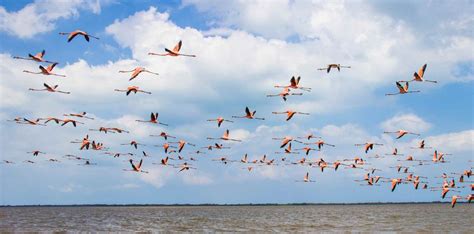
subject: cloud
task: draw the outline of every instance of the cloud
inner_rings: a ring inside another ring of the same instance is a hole
[[[448,153],[455,152],[474,152],[474,130],[465,130],[465,131],[449,133],[432,136],[426,138],[426,142],[428,142],[430,147],[441,150]],[[472,159],[472,153],[471,156]]]
[[[55,24],[57,20],[63,19],[67,19],[78,16],[80,10],[87,10],[99,15],[101,11],[101,3],[106,3],[110,1],[92,0],[70,0],[66,1],[62,0],[36,0],[32,3],[28,4],[23,8],[15,12],[8,12],[5,8],[0,6],[0,31],[7,32],[8,34],[16,36],[23,39],[31,38],[38,34],[49,32],[55,29]]]
[[[190,170],[188,171],[187,171],[181,176],[182,180],[185,184],[194,185],[207,185],[213,183],[213,180],[211,176],[204,172],[202,172],[195,170]]]
[[[418,116],[414,114],[399,114],[381,123],[380,126],[384,131],[396,131],[401,129],[417,133],[422,133],[430,129],[431,128],[431,124],[425,121],[421,118]]]

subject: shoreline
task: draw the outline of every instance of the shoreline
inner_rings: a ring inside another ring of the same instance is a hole
[[[431,202],[378,202],[356,203],[257,203],[227,204],[215,204],[211,203],[193,204],[60,204],[56,205],[52,204],[36,205],[0,205],[0,208],[23,207],[220,207],[220,206],[224,207],[255,206],[336,206],[369,205],[402,205],[425,204],[443,204],[451,202],[437,201],[433,201]],[[462,201],[457,203],[468,203],[464,201]]]

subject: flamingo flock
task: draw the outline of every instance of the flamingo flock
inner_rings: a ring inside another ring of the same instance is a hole
[[[314,152],[326,150],[324,146],[335,148],[336,145],[325,142],[322,138],[311,133],[296,137],[289,136],[271,137],[278,142],[279,151],[250,160],[247,153],[237,159],[227,156],[214,157],[208,156],[200,158],[188,157],[184,155],[197,155],[225,150],[245,144],[246,140],[232,135],[230,130],[226,129],[222,135],[207,137],[209,144],[199,147],[202,151],[193,149],[198,145],[189,142],[181,136],[175,136],[163,131],[150,137],[159,137],[165,142],[155,145],[148,145],[133,139],[119,144],[140,152],[114,152],[107,146],[112,144],[90,138],[88,134],[82,138],[70,141],[73,144],[78,144],[78,151],[97,151],[112,158],[129,157],[123,171],[148,174],[153,170],[161,170],[160,167],[170,167],[178,173],[200,169],[194,163],[198,161],[216,162],[225,165],[237,164],[239,168],[251,173],[260,167],[279,167],[302,166],[307,170],[318,168],[323,176],[324,169],[336,172],[342,167],[347,171],[366,171],[362,178],[354,181],[363,186],[380,186],[394,192],[401,186],[412,184],[414,190],[428,190],[433,192],[440,191],[440,199],[445,199],[448,194],[452,194],[450,206],[454,208],[458,200],[472,201],[474,194],[463,194],[465,190],[474,191],[474,183],[468,179],[472,176],[472,166],[462,171],[440,173],[440,177],[430,178],[414,173],[413,168],[450,162],[446,158],[450,154],[434,149],[431,160],[428,153],[416,158],[412,155],[401,158],[404,154],[399,152],[397,148],[383,156],[368,154],[375,148],[385,144],[370,141],[354,144],[365,152],[367,159],[357,156],[339,160],[312,159]],[[62,114],[67,118],[51,117],[34,118],[18,117],[8,121],[25,125],[44,127],[48,124],[78,127],[89,124],[96,119],[84,112]],[[266,95],[268,97],[280,97],[286,102],[290,96],[302,96],[312,91],[311,87],[301,86],[301,76],[292,76],[288,85],[274,85],[273,88],[279,88],[279,92]],[[46,68],[39,64],[39,72],[23,70],[26,73],[66,77],[66,75],[53,73],[53,70],[58,63],[44,59],[45,50],[34,55],[30,54],[26,57],[16,56],[12,58],[50,64]],[[436,81],[425,79],[427,64],[425,64],[415,73],[412,80],[396,81],[398,92],[385,94],[389,96],[421,92],[419,90],[409,90],[409,83],[414,82],[438,83]],[[32,155],[32,159],[21,163],[34,164],[40,159],[53,163],[62,163],[60,159],[55,158],[45,149],[33,149],[26,153]],[[196,55],[181,53],[182,41],[180,40],[172,49],[164,48],[165,53],[148,52],[154,56],[185,57],[196,58]],[[102,126],[97,128],[89,128],[90,133],[95,132],[106,134],[129,134],[133,137],[133,132],[110,126]],[[130,70],[120,70],[119,73],[130,73],[129,82],[135,81],[140,74],[147,73],[158,76],[157,72],[139,66]],[[381,168],[370,167],[371,161],[382,160],[386,157],[394,157],[403,164]],[[243,115],[235,115],[230,118],[265,121],[264,117],[256,115],[257,111],[245,106]],[[80,30],[69,32],[61,32],[60,35],[67,35],[68,44],[80,35],[89,43],[91,38],[100,39]],[[62,158],[81,162],[79,166],[98,166],[92,159],[66,153]],[[232,121],[223,115],[202,121],[216,122],[218,127],[230,125],[245,124],[245,122]],[[160,121],[158,112],[151,112],[149,119],[134,120],[140,124],[160,125],[164,127],[170,126]],[[289,121],[297,115],[310,115],[310,113],[286,109],[282,111],[272,111],[273,115],[285,115],[285,121]],[[71,94],[70,92],[59,90],[57,85],[44,84],[44,88],[30,88],[29,91],[42,91],[54,93]],[[397,140],[409,135],[422,136],[412,131],[400,129],[382,132],[386,134],[394,134]],[[132,93],[153,94],[132,85],[124,89],[115,89],[116,92],[125,92],[127,96]],[[352,66],[337,64],[328,64],[328,66],[316,69],[330,73],[333,68],[340,72],[342,68],[348,69]],[[306,171],[298,182],[318,184],[318,176],[310,177],[310,172]],[[433,148],[425,140],[421,140],[418,145],[410,148],[421,151]],[[162,157],[149,154],[149,147],[162,148]],[[0,164],[11,165],[16,163],[11,160],[3,160]],[[292,92],[298,89],[305,92]],[[141,156],[140,160],[131,158]],[[228,143],[233,145],[225,145],[221,143]],[[301,159],[300,152],[304,155]]]

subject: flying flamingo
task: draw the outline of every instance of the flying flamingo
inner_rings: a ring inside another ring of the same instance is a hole
[[[307,172],[302,181],[297,180],[294,182],[315,182],[317,181],[310,180],[309,177],[309,172]]]
[[[137,67],[131,70],[123,70],[118,72],[121,73],[132,73],[130,78],[129,81],[133,80],[134,79],[140,74],[143,72],[145,72],[156,75],[160,75],[158,73],[152,72],[142,67]]]
[[[45,50],[42,50],[42,51],[36,54],[37,55],[28,54],[28,56],[27,58],[15,56],[16,57],[12,57],[15,59],[32,60],[32,61],[48,63],[54,63],[58,64],[55,62],[53,62],[45,60],[43,58],[45,54]]]
[[[123,145],[130,145],[134,147],[136,150],[138,147],[138,145],[145,146],[147,145],[136,142],[138,141],[133,140],[128,143],[120,144]],[[145,152],[143,150],[144,156],[147,156]]]
[[[68,123],[72,123],[73,126],[76,127],[78,123],[79,124],[84,124],[84,123],[71,119],[65,119],[61,121],[64,122],[60,125],[62,126],[66,125]]]
[[[317,149],[309,147],[305,147],[300,149],[295,149],[295,151],[299,151],[300,150],[305,151],[305,154],[308,155],[310,154],[308,153],[312,150],[317,150]]]
[[[420,136],[420,134],[411,132],[404,130],[399,130],[397,131],[392,131],[394,132],[386,131],[383,133],[388,134],[397,134],[396,140],[397,139],[399,139],[404,136],[409,134],[412,135]]]
[[[395,156],[399,155],[403,155],[405,154],[400,154],[398,153],[398,149],[397,148],[393,148],[395,149],[391,152],[393,153],[387,154],[385,155],[394,155]]]
[[[185,162],[180,166],[181,170],[180,168],[179,172],[185,171],[183,170],[195,169],[197,169],[193,167],[189,167],[191,166]]]
[[[19,124],[35,125],[47,126],[44,124],[39,123],[41,119],[39,118],[35,120],[31,120],[24,118],[23,117],[23,122],[16,122]]]
[[[158,135],[149,135],[155,137],[157,136],[162,137],[166,140],[169,138],[177,138],[175,137],[170,135],[165,132],[162,132]]]
[[[80,113],[75,113],[63,114],[63,116],[68,116],[73,117],[84,118],[92,120],[94,120],[94,118],[86,116],[87,113],[86,112],[82,112]]]
[[[429,149],[432,147],[426,147],[425,142],[425,140],[423,140],[419,142],[418,147],[412,147],[410,148],[417,149]]]
[[[232,141],[241,142],[241,140],[240,140],[229,138],[229,133],[231,132],[227,129],[222,136],[223,137],[217,138],[207,137],[207,139],[214,140],[219,140]]]
[[[159,54],[151,52],[147,54],[149,55],[168,56],[175,56],[173,57],[179,56],[196,57],[196,55],[185,54],[179,53],[180,50],[182,45],[182,41],[180,40],[175,47],[171,50],[170,50],[167,48],[165,48],[166,54]]]
[[[70,94],[70,92],[68,92],[57,90],[58,86],[58,85],[51,86],[45,83],[43,84],[45,88],[46,89],[35,89],[31,88],[28,90],[33,91],[44,91],[51,92],[55,93],[54,92],[66,94]]]
[[[309,140],[313,138],[320,138],[322,137],[316,136],[312,133],[309,134],[303,137],[296,137],[299,139],[305,139]]]
[[[58,118],[52,117],[49,117],[45,118],[40,118],[40,120],[46,120],[44,123],[46,124],[50,122],[51,121],[55,122],[56,124],[60,124],[58,123],[63,121],[62,120]]]
[[[141,90],[140,90],[138,86],[130,86],[128,87],[126,88],[128,89],[123,90],[118,89],[114,89],[114,91],[122,92],[126,92],[126,96],[128,96],[132,91],[135,95],[138,92],[147,93],[145,94],[150,94],[152,93],[147,91]]]
[[[40,154],[45,154],[47,153],[37,150],[33,150],[35,151],[27,152],[28,153],[32,153],[33,155],[34,156],[38,156]]]
[[[63,35],[68,35],[68,42],[72,41],[76,36],[80,35],[84,36],[85,39],[88,43],[90,39],[91,38],[98,39],[100,38],[91,35],[83,31],[80,30],[76,30],[72,32],[61,32],[58,34]]]
[[[232,118],[245,118],[250,119],[265,120],[264,118],[260,118],[254,117],[256,113],[256,110],[252,112],[251,113],[248,107],[246,107],[245,111],[246,115],[244,116],[232,116]]]
[[[189,143],[183,140],[179,140],[178,142],[169,142],[172,143],[177,143],[178,145],[178,152],[180,153],[184,147],[185,145],[189,145],[194,147],[197,145],[190,143]]]
[[[280,148],[282,148],[286,146],[289,142],[294,141],[299,143],[303,143],[303,142],[296,140],[292,137],[290,136],[286,136],[282,138],[271,138],[274,140],[282,140],[281,145],[280,143]]]
[[[135,120],[138,122],[143,122],[147,123],[160,124],[166,126],[168,126],[168,124],[162,123],[158,121],[158,115],[160,114],[156,113],[158,112],[154,113],[152,111],[151,115],[150,120]]]
[[[290,84],[285,86],[277,85],[276,85],[273,87],[279,88],[283,88],[300,89],[306,91],[311,91],[311,88],[303,87],[299,86],[299,83],[301,78],[299,75],[296,79],[293,75],[292,78],[290,80]]]
[[[67,76],[59,74],[53,73],[51,72],[58,63],[52,63],[52,64],[45,68],[41,65],[39,67],[40,71],[38,72],[34,72],[26,70],[22,70],[24,71],[22,72],[34,74],[51,75],[56,76],[65,77]]]
[[[424,79],[424,75],[427,65],[428,64],[424,64],[419,70],[417,74],[417,72],[414,73],[413,78],[411,81],[407,81],[410,82],[414,81],[419,82],[426,82],[437,83],[437,81],[431,80],[426,80]],[[406,82],[405,80],[404,82]]]
[[[287,100],[287,96],[292,95],[300,95],[300,96],[304,94],[302,93],[290,93],[291,90],[288,88],[284,88],[280,93],[276,94],[270,94],[265,96],[270,97],[276,97],[280,96],[285,101]]]
[[[318,70],[326,70],[328,74],[330,72],[332,68],[336,68],[340,73],[341,68],[351,68],[351,66],[343,66],[339,64],[328,64],[327,67],[322,68],[318,68]]]
[[[308,113],[300,112],[289,110],[282,112],[272,112],[272,114],[286,114],[287,116],[286,121],[288,121],[296,114],[311,115]]]
[[[300,154],[296,152],[292,152],[292,148],[291,143],[289,143],[287,148],[284,149],[284,152],[275,152],[275,154],[283,154],[281,153],[288,154]]]
[[[224,121],[226,122],[230,122],[233,123],[233,121],[227,120],[222,117],[219,117],[215,119],[209,119],[206,121],[216,121],[218,126],[219,128]]]
[[[322,140],[318,140],[317,142],[309,143],[303,143],[306,145],[315,144],[317,145],[319,150],[321,150],[322,146],[326,145],[328,146],[335,147],[335,145],[331,144],[329,144],[325,142]]]
[[[129,161],[132,167],[132,170],[130,170],[122,169],[125,171],[131,171],[145,173],[149,173],[146,171],[144,171],[141,169],[142,165],[143,159],[141,159],[138,165],[136,165],[134,164],[132,159],[129,160]]]
[[[396,82],[397,88],[398,86],[399,92],[397,93],[389,93],[384,95],[388,96],[391,95],[395,95],[411,93],[416,93],[420,92],[419,90],[415,91],[411,91],[407,90],[409,89],[409,82],[405,82],[405,86],[401,86],[403,85],[399,82]]]
[[[364,146],[364,150],[366,154],[367,154],[369,150],[372,150],[375,145],[384,145],[379,143],[378,143],[366,142],[368,143],[359,144],[355,144],[355,146]]]

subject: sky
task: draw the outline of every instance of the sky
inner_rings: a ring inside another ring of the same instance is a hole
[[[392,193],[388,182],[370,187],[357,182],[367,172],[354,169],[324,170],[307,166],[283,166],[279,145],[272,137],[303,136],[311,132],[334,145],[310,154],[308,160],[323,159],[330,162],[359,156],[367,160],[366,168],[382,168],[377,174],[389,178],[404,178],[407,174],[397,173],[393,166],[406,164],[414,174],[429,177],[426,181],[432,187],[440,186],[441,180],[432,177],[472,168],[474,157],[473,91],[474,70],[473,1],[375,1],[328,1],[251,0],[247,1],[189,0],[177,1],[58,0],[32,1],[0,1],[0,158],[16,164],[0,164],[0,205],[73,204],[297,203],[302,202],[328,203],[434,201],[441,200],[439,191],[414,190],[412,184],[402,184]],[[153,164],[166,156],[161,147],[164,139],[148,136],[162,131],[195,144],[184,148],[182,156],[198,158],[192,165],[198,169],[181,172],[177,169]],[[97,151],[80,151],[78,145],[69,142],[87,136],[102,143],[112,152],[133,152],[133,160],[139,160],[142,149],[152,156],[144,159],[143,168],[148,174],[122,171],[130,168],[127,155],[115,158]],[[19,116],[33,119],[86,111],[94,120],[79,120],[86,123],[75,128],[69,125],[28,126],[7,121]],[[36,53],[45,49],[45,59],[59,62],[54,71],[67,77],[32,75],[22,70],[38,71],[38,63],[12,58]],[[291,96],[286,100],[265,97],[280,92],[274,85],[286,85],[292,76],[301,76],[301,85],[313,89],[300,96]],[[437,84],[412,82],[409,88],[422,92],[395,96],[384,96],[397,91],[395,81],[409,79],[426,62],[425,79],[436,80]],[[224,156],[238,161],[246,152],[250,159],[260,159],[264,154],[280,163],[276,166],[257,166],[249,173],[241,163],[222,164],[211,160]],[[434,149],[451,154],[446,158],[449,163],[412,167],[415,163],[397,161],[409,155],[421,160],[430,160]],[[205,121],[220,116],[230,119],[234,115],[242,115],[246,105],[265,121],[237,119],[218,128],[215,123]],[[215,143],[205,137],[219,137],[228,128],[232,138],[242,139],[240,143],[221,142],[231,149],[208,151],[200,148]],[[149,56],[148,52],[163,52],[164,48],[172,48],[180,39],[183,43],[181,53],[196,54],[196,58]],[[70,32],[79,28],[101,39],[87,42],[79,36],[69,43],[58,32]],[[140,65],[160,75],[142,74],[133,81],[118,70],[130,70]],[[72,93],[68,95],[28,91],[29,88],[41,88],[45,82]],[[112,90],[135,85],[153,93],[126,96]],[[297,115],[290,121],[270,113],[287,109],[308,112],[309,116]],[[107,134],[88,131],[101,126],[125,128],[130,134]],[[158,112],[160,120],[170,126],[139,123],[134,120],[148,118],[151,112]],[[403,129],[422,134],[398,139],[382,132]],[[339,63],[352,68],[328,73],[316,69],[331,63]],[[95,166],[82,166],[80,162],[63,158],[66,153],[91,159]],[[355,143],[382,142],[366,155]],[[368,156],[389,154],[395,146],[404,156],[374,159]],[[137,149],[123,145],[132,139],[147,145]],[[422,138],[431,149],[413,149]],[[314,183],[298,183],[308,171]],[[34,157],[26,152],[41,150],[48,154]],[[285,156],[294,162],[304,157],[300,154]],[[204,155],[191,154],[197,150],[206,151]],[[51,158],[59,159],[60,163],[47,162]],[[26,164],[24,160],[34,160],[36,164]],[[293,148],[304,147],[295,141]],[[462,189],[463,197],[470,191]]]

